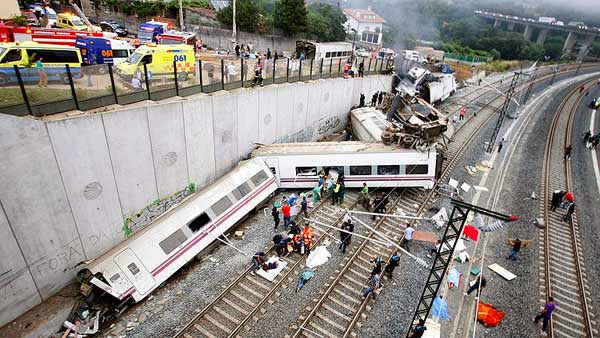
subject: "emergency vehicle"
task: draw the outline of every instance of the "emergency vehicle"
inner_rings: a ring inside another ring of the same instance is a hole
[[[76,15],[69,13],[59,13],[57,16],[57,20],[56,25],[58,28],[73,29],[71,30],[84,31],[90,29],[83,21],[81,18]]]
[[[71,30],[50,28],[28,27],[17,27],[0,24],[0,42],[17,42],[32,41],[45,44],[60,45],[75,46],[77,36],[87,36],[111,38],[116,37],[116,33],[100,32],[77,31]]]
[[[122,40],[110,39],[98,37],[78,36],[76,40],[76,45],[81,51],[83,62],[88,65],[99,64],[110,64],[117,65],[127,60],[129,57],[135,50],[130,44]],[[99,67],[98,71],[103,72],[107,69],[103,67]]]
[[[148,21],[148,22],[140,24],[138,28],[138,39],[143,43],[154,42],[158,42],[158,36],[164,33],[168,29],[168,24],[164,22]]]
[[[145,45],[140,47],[125,61],[116,66],[116,73],[124,79],[128,81],[139,72],[144,74],[143,65],[146,64],[148,71],[151,75],[151,79],[160,76],[173,77],[173,61],[177,62],[177,68],[178,80],[183,81],[187,80],[189,76],[194,76],[195,72],[195,56],[193,47],[189,45]]]
[[[43,68],[48,77],[48,81],[59,81],[64,84],[69,84],[69,79],[67,74],[65,65],[69,65],[73,78],[81,78],[81,65],[82,61],[80,51],[76,47],[43,44],[39,44],[35,42],[24,42],[22,43],[0,43],[0,87],[17,81],[16,74],[14,70],[15,65],[19,67],[20,73],[24,82],[35,82],[39,80],[39,74],[36,68],[36,62],[39,57],[42,57],[44,67]]]
[[[158,44],[186,44],[194,46],[196,41],[196,34],[192,32],[181,32],[172,30],[158,36]]]

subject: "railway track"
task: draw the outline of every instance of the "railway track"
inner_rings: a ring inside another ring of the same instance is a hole
[[[272,304],[282,288],[289,287],[285,281],[290,279],[294,272],[302,268],[305,257],[294,254],[283,258],[288,264],[279,276],[271,283],[250,273],[250,267],[243,272],[181,330],[173,337],[243,337],[242,330],[250,330],[250,320],[256,321],[260,315],[265,313],[266,304]],[[365,270],[366,261],[373,256],[388,257],[393,250],[365,240],[357,240],[358,249],[353,250],[352,255],[342,269],[334,271],[339,275],[324,294],[334,294],[340,296],[330,304],[320,300],[313,310],[319,308],[329,311],[334,308],[331,304],[342,307],[337,313],[343,315],[341,321],[322,320],[315,310],[313,316],[321,320],[335,329],[346,326],[343,336],[347,336],[357,322],[360,314],[367,305],[352,296],[344,295],[344,291],[355,295],[357,291],[339,283],[342,277],[356,289],[364,286],[370,271]],[[489,122],[495,115],[496,107],[492,104],[501,96],[496,94],[495,98],[482,104],[477,116],[470,117],[467,123],[462,123],[456,131],[446,153],[450,160],[444,161],[441,181],[447,181],[448,176],[462,153],[479,128]],[[435,200],[435,188],[429,191],[411,188],[401,191],[393,204],[408,214],[421,215]],[[339,208],[331,209],[322,203],[308,216],[333,226],[338,226],[343,215]],[[400,240],[405,226],[396,221],[385,218],[380,220],[376,226],[379,230],[394,239]],[[351,191],[347,191],[343,208],[352,209],[357,205],[358,193]],[[335,231],[315,229],[315,234],[319,236],[316,244]],[[311,336],[308,330],[302,330],[302,324],[294,335],[300,332],[305,336]],[[474,101],[491,93],[476,94]],[[341,335],[329,335],[327,329],[320,327],[326,332],[324,336],[337,337]],[[347,304],[352,304],[353,312],[343,312],[349,309]],[[538,77],[538,81],[542,81],[550,75]],[[309,320],[313,317],[309,315],[305,321],[310,325]],[[343,289],[334,289],[339,284]],[[522,83],[520,91],[526,87]],[[360,262],[356,267],[354,262]]]
[[[286,261],[287,265],[272,283],[259,276],[252,273],[252,267],[248,268],[244,271],[210,303],[200,312],[182,329],[174,337],[196,338],[201,337],[230,337],[243,336],[239,334],[249,321],[259,315],[260,308],[267,302],[273,302],[273,298],[279,296],[278,289],[289,287],[285,282],[296,271],[303,267],[306,256],[295,254],[280,258]],[[309,213],[309,217],[313,217],[332,226],[338,226],[343,216],[342,210],[338,208],[334,210],[325,207],[329,199],[324,199]],[[353,209],[358,203],[358,193],[354,191],[347,191],[344,198],[343,208]],[[315,229],[316,240],[315,245],[329,236],[324,233],[333,232],[328,229]],[[267,253],[267,255],[274,252],[272,247]],[[302,218],[298,224],[302,225]]]
[[[351,255],[343,265],[336,271],[337,275],[307,314],[301,317],[299,324],[291,326],[288,336],[294,338],[298,337],[321,338],[354,337],[358,335],[353,328],[363,326],[359,322],[364,310],[369,308],[369,299],[361,300],[360,296],[366,288],[371,269],[369,262],[374,256],[389,258],[394,249],[371,241],[364,240],[358,246],[352,248]],[[444,182],[448,180],[450,174],[479,130],[490,122],[496,115],[496,108],[492,103],[502,99],[499,94],[494,99],[483,104],[477,115],[472,115],[469,122],[460,124],[454,135],[445,155],[448,159],[442,165],[442,174],[438,182]],[[391,211],[398,208],[408,215],[421,216],[432,206],[436,199],[437,182],[433,189],[429,191],[411,188],[403,190],[401,195],[393,204]],[[372,227],[398,242],[406,226],[396,218],[387,218],[383,217]],[[529,83],[522,83],[517,87],[517,91],[525,91]],[[545,80],[551,73],[539,77],[536,82]],[[368,232],[367,237],[374,237],[374,233]],[[478,99],[490,92],[477,95]]]
[[[550,211],[550,203],[553,191],[558,190],[570,191],[573,186],[572,181],[571,162],[564,160],[564,148],[571,143],[572,137],[571,133],[574,116],[584,96],[576,87],[566,97],[561,103],[552,120],[546,142],[542,180],[542,189],[543,195],[540,201],[540,212],[544,215],[545,229],[540,229],[540,243],[543,243],[540,251],[543,257],[543,264],[540,276],[541,280],[541,300],[545,303],[547,296],[552,296],[557,306],[553,314],[549,332],[551,337],[559,338],[568,337],[586,337],[591,338],[597,335],[595,318],[588,300],[590,293],[585,271],[584,263],[581,257],[581,245],[579,235],[579,225],[577,221],[576,211],[573,215],[571,224],[564,222],[562,218],[564,212],[561,208],[556,211]],[[585,83],[595,84],[595,80]]]

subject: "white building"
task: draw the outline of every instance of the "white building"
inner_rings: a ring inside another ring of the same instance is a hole
[[[356,44],[369,48],[380,48],[383,44],[383,25],[385,21],[383,18],[369,8],[367,9],[361,9],[345,8],[343,11],[347,18],[346,27],[346,31],[350,36],[354,36],[354,29],[357,33],[356,40]]]

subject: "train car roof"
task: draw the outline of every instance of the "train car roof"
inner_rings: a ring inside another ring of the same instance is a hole
[[[258,146],[252,153],[252,157],[263,157],[281,155],[293,155],[342,154],[365,153],[380,153],[401,152],[408,153],[415,152],[416,150],[400,148],[386,145],[381,142],[345,141],[339,141],[337,142],[314,142],[288,143],[265,145]]]
[[[135,233],[108,251],[101,255],[88,261],[85,267],[90,268],[103,262],[105,257],[109,257],[118,253],[127,247],[130,242],[136,239],[156,226],[166,218],[176,212],[181,208],[198,199],[209,197],[215,194],[220,194],[219,197],[224,196],[224,191],[220,184],[230,179],[234,176],[239,174],[243,169],[242,164],[252,164],[258,166],[265,166],[263,161],[256,159],[250,159],[248,160],[239,162],[237,166],[232,169],[226,174],[204,189],[183,199],[179,204],[159,216],[139,231]]]

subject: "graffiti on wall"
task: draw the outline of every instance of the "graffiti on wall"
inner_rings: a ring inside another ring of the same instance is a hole
[[[319,121],[318,131],[319,135],[322,135],[335,129],[339,126],[341,122],[339,117],[337,116],[331,116],[333,117],[321,118]]]
[[[178,204],[186,197],[196,192],[196,186],[194,182],[192,182],[186,188],[175,193],[161,200],[157,199],[151,204],[141,209],[132,215],[124,219],[123,232],[124,236],[127,237],[143,228],[172,207]]]

